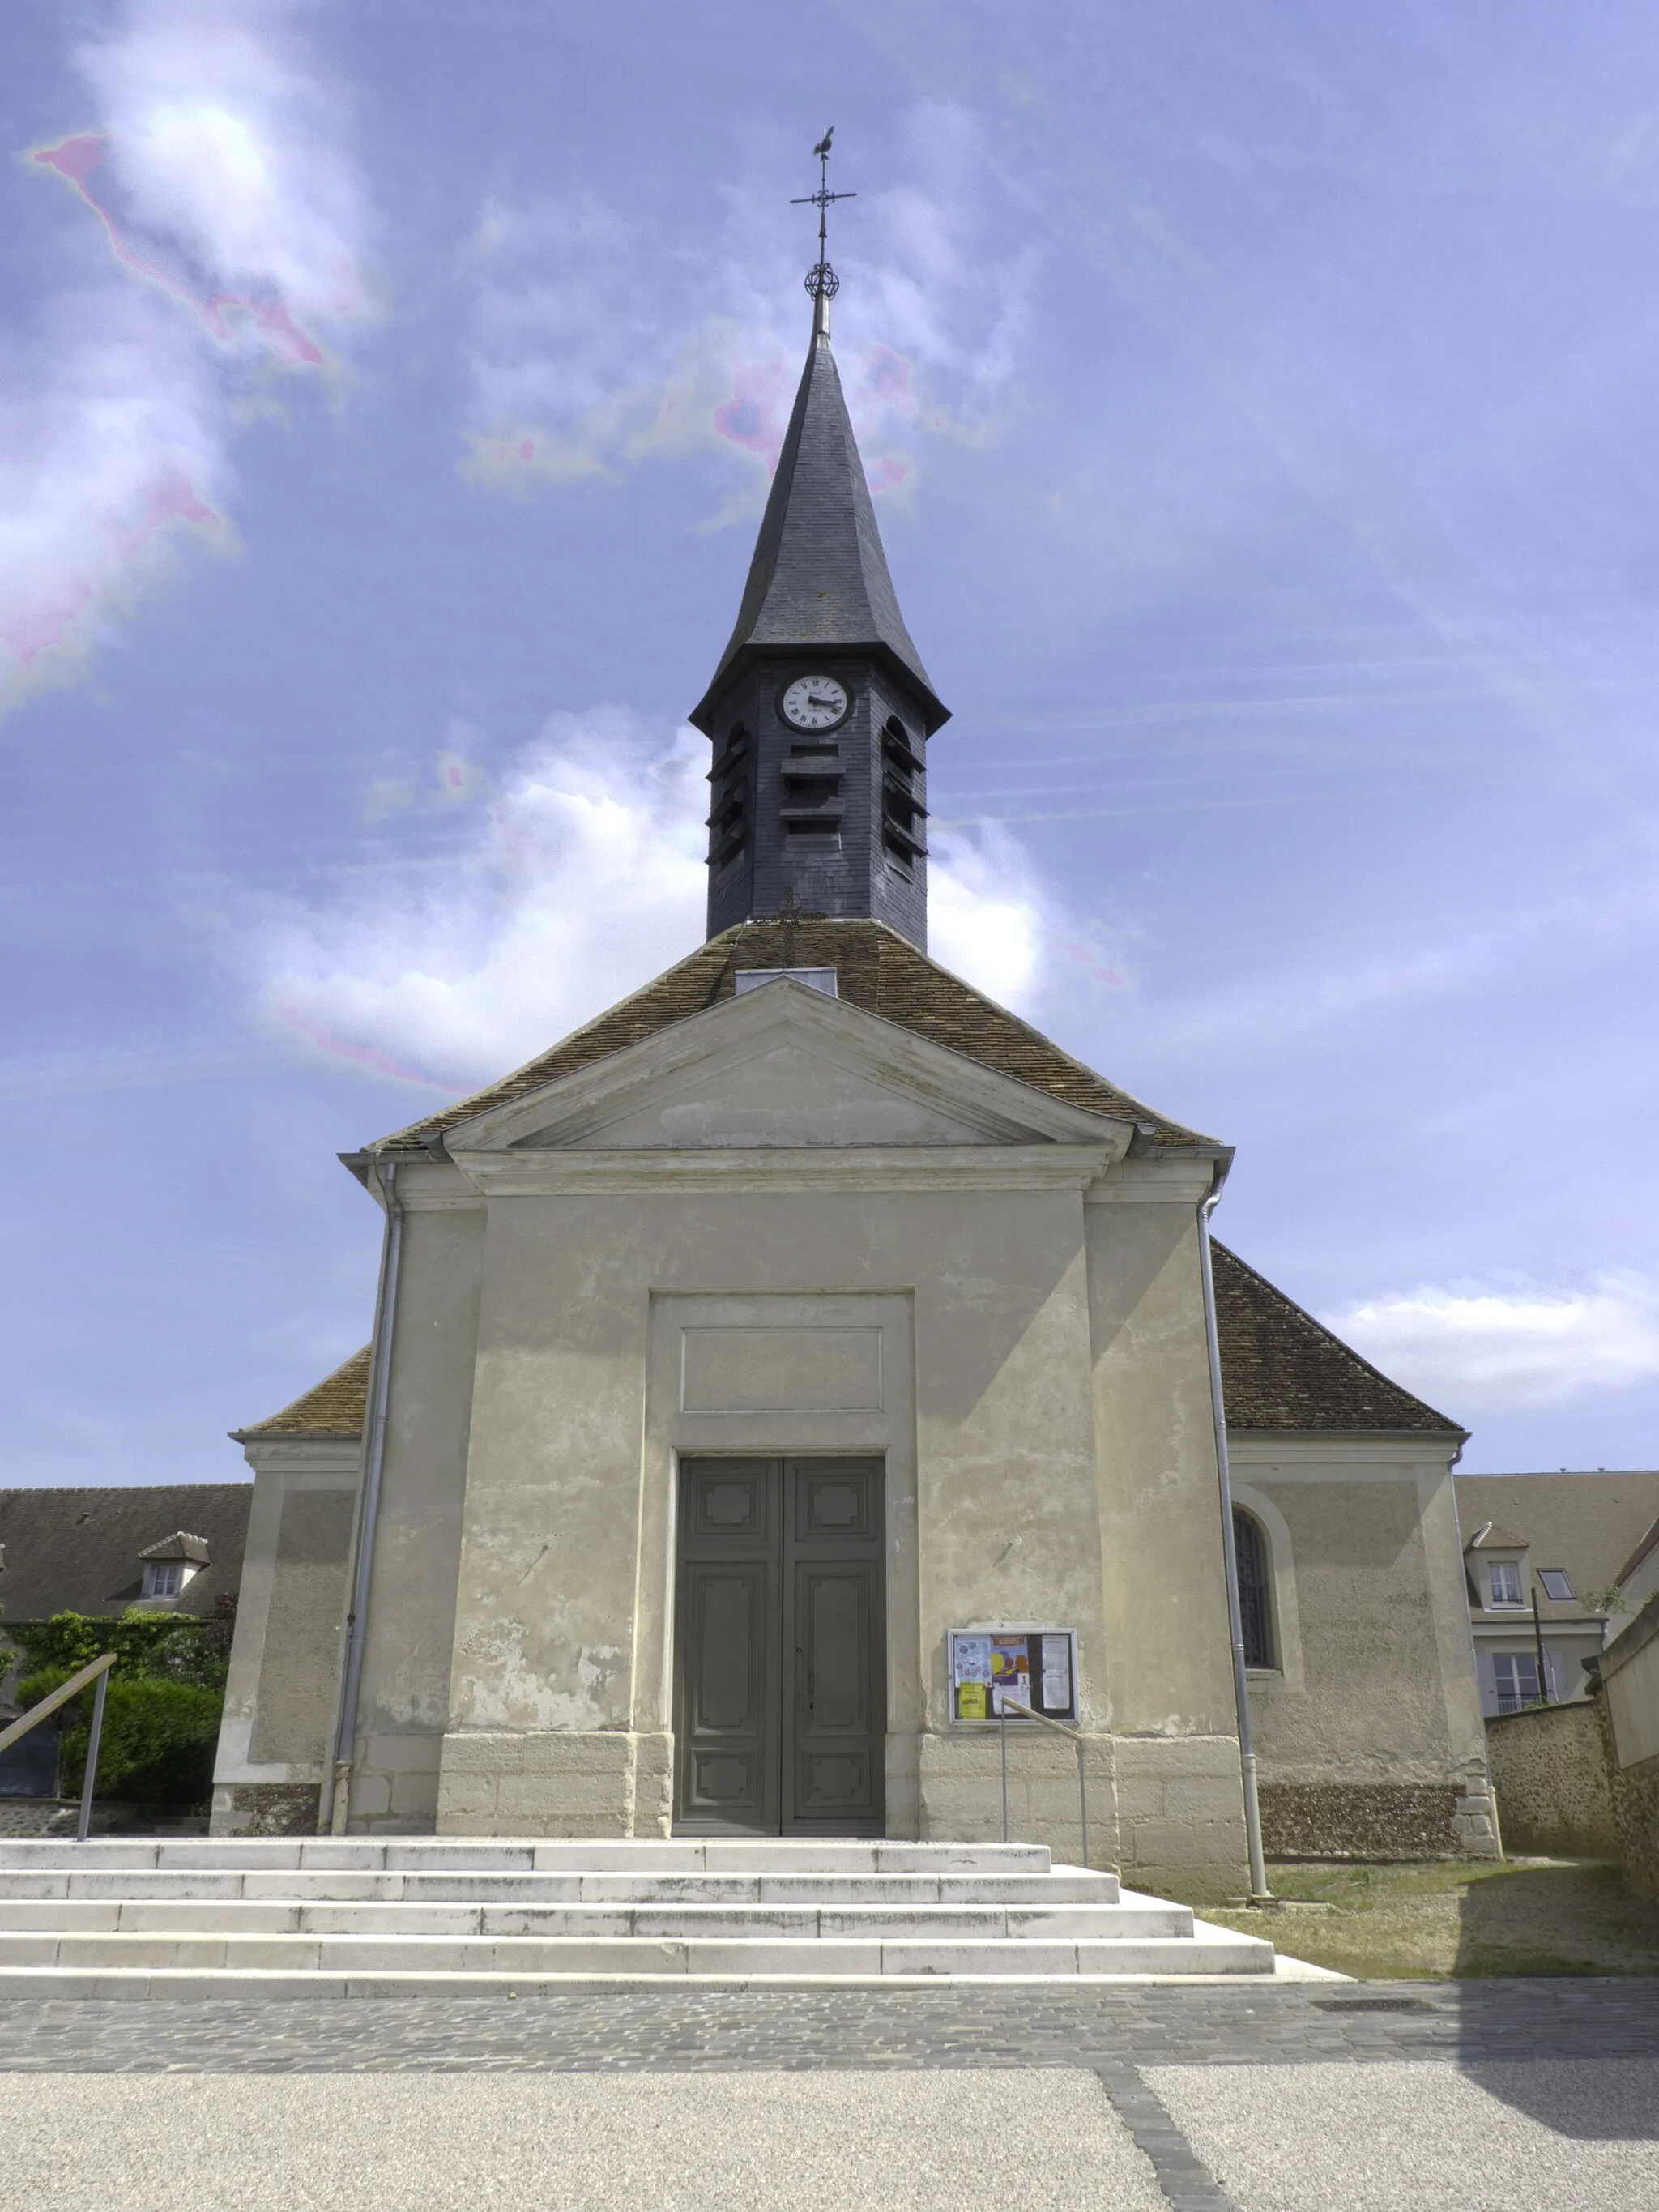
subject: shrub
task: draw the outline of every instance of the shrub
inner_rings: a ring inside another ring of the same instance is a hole
[[[222,1704],[222,1691],[188,1681],[141,1675],[124,1680],[119,1666],[109,1676],[94,1796],[146,1803],[196,1803],[209,1796]],[[65,1796],[79,1795],[84,1778],[93,1693],[89,1691],[62,1710],[67,1719],[59,1753],[58,1789]],[[76,1669],[60,1666],[43,1670],[19,1684],[20,1700],[26,1707],[47,1695]]]
[[[63,1613],[43,1623],[13,1624],[0,1632],[23,1656],[17,1695],[25,1710],[105,1651],[117,1652],[118,1662],[110,1673],[95,1789],[97,1797],[151,1803],[199,1802],[210,1795],[234,1607],[222,1600],[215,1618],[206,1620],[134,1608],[114,1620]],[[66,1795],[82,1789],[94,1688],[63,1707],[58,1788]]]
[[[234,1607],[226,1611],[222,1600],[220,1612],[208,1620],[133,1607],[116,1620],[92,1618],[65,1611],[46,1622],[13,1624],[0,1633],[22,1654],[21,1672],[29,1676],[50,1668],[59,1682],[106,1650],[117,1652],[120,1680],[147,1678],[190,1683],[222,1692],[225,1680]]]

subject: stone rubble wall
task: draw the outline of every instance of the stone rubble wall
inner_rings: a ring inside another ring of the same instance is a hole
[[[1484,1790],[1450,1784],[1315,1784],[1262,1781],[1259,1789],[1265,1854],[1270,1858],[1386,1862],[1497,1856],[1498,1844],[1489,1798]]]
[[[1578,1702],[1537,1708],[1491,1718],[1487,1724],[1488,1758],[1506,1850],[1528,1855],[1611,1859],[1620,1856],[1613,1789],[1601,1725],[1592,1704]]]
[[[207,1832],[207,1819],[174,1806],[158,1807],[118,1801],[94,1802],[89,1834],[96,1837],[163,1833],[186,1835]],[[77,1831],[80,1807],[79,1799],[0,1797],[0,1838],[72,1838]]]
[[[1659,1899],[1659,1754],[1647,1748],[1659,1739],[1659,1669],[1653,1665],[1653,1652],[1659,1644],[1659,1594],[1656,1594],[1603,1655],[1594,1702],[1609,1775],[1616,1832],[1626,1882],[1639,1893]],[[1620,1750],[1631,1763],[1620,1766]]]
[[[315,1782],[306,1784],[233,1783],[216,1784],[212,1799],[211,1832],[216,1836],[312,1836],[319,1832],[320,1785]]]

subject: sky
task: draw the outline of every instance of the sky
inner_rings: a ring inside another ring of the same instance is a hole
[[[1471,1471],[1659,1465],[1659,1145],[1655,1144],[1659,815],[1659,15],[1641,0],[1399,0],[1383,10],[1230,0],[830,0],[811,11],[740,0],[559,9],[535,0],[14,0],[0,37],[0,889],[4,1281],[0,1483],[234,1480],[244,1469],[225,1431],[275,1412],[368,1338],[380,1217],[337,1158],[525,1060],[702,941],[707,744],[684,725],[727,637],[808,334],[813,141],[835,122],[836,347],[908,625],[953,717],[932,747],[933,953],[1159,1110],[1238,1146],[1217,1233],[1386,1370],[1471,1429]]]

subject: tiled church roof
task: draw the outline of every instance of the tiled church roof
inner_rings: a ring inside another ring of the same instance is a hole
[[[1212,1246],[1224,1393],[1230,1430],[1315,1432],[1377,1431],[1462,1434],[1456,1425],[1384,1376],[1224,1246]],[[370,1350],[366,1346],[292,1405],[238,1437],[360,1435],[367,1400]]]
[[[367,1401],[371,1346],[365,1346],[286,1407],[247,1429],[231,1432],[238,1442],[246,1437],[292,1436],[351,1437],[361,1435]]]
[[[738,969],[834,967],[841,999],[999,1072],[1096,1115],[1152,1126],[1155,1142],[1181,1145],[1211,1142],[1154,1114],[930,958],[885,925],[872,920],[785,919],[745,922],[721,933],[659,977],[513,1074],[386,1139],[380,1149],[415,1149],[423,1139],[634,1045],[733,994]]]
[[[1229,1429],[1333,1432],[1376,1431],[1463,1434],[1462,1428],[1388,1378],[1226,1248],[1213,1244],[1218,1336]]]

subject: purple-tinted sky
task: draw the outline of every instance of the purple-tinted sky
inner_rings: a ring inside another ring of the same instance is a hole
[[[700,940],[705,747],[683,727],[727,634],[807,331],[813,139],[836,122],[836,344],[908,622],[954,717],[935,749],[934,951],[1130,1089],[1239,1146],[1221,1233],[1293,1294],[1474,1431],[1473,1468],[1650,1464],[1659,1454],[1659,1151],[1655,1147],[1656,705],[1659,703],[1659,15],[1639,3],[1406,0],[1384,10],[1077,1],[555,9],[525,0],[14,2],[2,39],[0,501],[7,1287],[0,1482],[216,1479],[238,1472],[226,1429],[273,1411],[367,1336],[379,1216],[333,1157],[526,1057]]]

